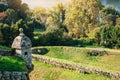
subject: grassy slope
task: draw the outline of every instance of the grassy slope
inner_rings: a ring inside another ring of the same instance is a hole
[[[0,57],[0,71],[27,71],[27,69],[24,62],[22,61],[24,60],[19,59],[21,58],[15,57]]]
[[[46,64],[38,62],[33,62],[34,66],[34,70],[30,73],[30,80],[110,80],[110,79],[103,76],[101,76],[93,74],[81,74],[75,71],[63,69],[63,68],[54,67],[48,64]]]
[[[44,55],[60,59],[64,59],[70,61],[72,61],[79,64],[85,65],[90,67],[94,67],[109,71],[114,72],[119,72],[120,74],[120,61],[119,63],[120,59],[120,51],[114,50],[108,50],[109,55],[107,56],[108,55],[103,56],[93,57],[87,56],[87,52],[92,49],[90,48],[85,48],[69,47],[64,47],[60,46],[60,47],[55,46],[53,47],[45,47],[50,51],[46,54]]]

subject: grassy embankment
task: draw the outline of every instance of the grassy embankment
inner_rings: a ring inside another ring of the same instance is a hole
[[[109,55],[99,56],[89,56],[88,57],[87,52],[91,50],[91,48],[87,48],[71,47],[56,46],[50,47],[52,46],[47,47],[49,46],[45,47],[41,47],[41,48],[45,48],[49,50],[49,52],[43,55],[48,56],[54,58],[61,59],[69,61],[71,61],[78,64],[79,66],[79,64],[84,66],[93,67],[107,71],[114,72],[119,72],[120,74],[120,61],[119,63],[120,59],[120,51],[118,50],[114,50],[106,49]]]
[[[0,57],[0,71],[27,71],[27,68],[23,60],[17,57]]]
[[[30,80],[110,80],[110,79],[106,77],[93,74],[81,74],[78,72],[71,70],[61,68],[57,67],[53,67],[53,66],[49,64],[45,64],[40,62],[35,62],[34,60],[33,65],[34,63],[34,69],[30,74]]]
[[[10,57],[6,56],[7,57],[3,56],[0,56],[0,71],[27,71],[27,68],[24,62],[21,58],[13,56],[8,56]],[[0,49],[7,50],[11,50],[11,48],[0,45]]]

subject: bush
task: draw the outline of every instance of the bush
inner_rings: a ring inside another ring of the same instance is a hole
[[[87,38],[80,38],[79,41],[79,45],[84,46],[94,45],[95,43],[95,39]]]
[[[34,42],[33,45],[36,46],[42,45],[43,46],[50,46],[48,45],[55,46],[65,45],[69,45],[69,44],[70,42],[71,40],[72,42],[72,38],[68,37],[68,36],[63,34],[63,30],[61,29],[57,29],[55,30],[41,34],[38,35],[37,38],[34,38]],[[74,45],[72,44],[70,44],[70,45]]]
[[[21,26],[24,30],[25,35],[28,36],[32,41],[33,39],[33,33],[34,29],[33,26],[34,28],[33,21],[27,21],[29,22],[24,21],[21,19],[18,21],[14,24],[13,23],[10,27],[8,24],[0,23],[0,44],[7,46],[11,46],[12,43],[15,37],[18,36],[19,32],[20,31],[18,31],[20,27],[21,29]]]
[[[41,46],[39,45],[44,46],[77,46],[81,47],[89,45],[94,45],[95,43],[95,39],[86,38],[74,39],[68,36],[63,34],[64,33],[58,30],[55,31],[53,31],[42,34],[40,34],[36,37],[34,37],[33,46]]]
[[[99,36],[95,38],[98,40],[98,37],[100,41],[100,45],[104,46],[108,48],[120,48],[120,27],[118,26],[112,27],[114,26],[103,26],[100,31],[99,34]]]

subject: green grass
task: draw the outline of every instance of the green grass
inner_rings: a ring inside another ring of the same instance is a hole
[[[43,30],[39,29],[34,29],[34,39],[38,39],[39,37],[39,35],[41,35],[45,32]]]
[[[57,67],[53,67],[53,66],[49,64],[45,64],[40,62],[35,61],[33,62],[34,66],[34,70],[29,74],[30,78],[30,80],[110,80],[110,79],[106,77],[93,74],[80,74],[79,72],[71,70],[61,68]]]
[[[0,71],[27,71],[27,68],[24,62],[21,58],[15,57],[0,57]]]
[[[43,48],[46,48],[50,51],[46,54],[44,55],[47,56],[51,57],[65,60],[74,62],[75,63],[79,64],[84,66],[93,67],[104,70],[112,72],[119,72],[120,74],[120,61],[119,63],[120,59],[120,51],[118,50],[116,50],[106,49],[109,55],[107,56],[108,55],[102,56],[96,56],[98,57],[94,56],[88,56],[87,53],[89,51],[94,48],[87,48],[71,47],[55,46],[51,47],[49,46],[47,46]]]

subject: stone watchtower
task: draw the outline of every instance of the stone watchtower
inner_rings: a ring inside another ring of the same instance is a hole
[[[26,36],[25,35],[23,32],[23,29],[21,28],[19,29],[20,33],[19,36],[17,36],[14,40],[12,44],[12,47],[15,51],[15,56],[21,57],[25,62],[28,68],[28,69],[32,69],[32,52],[31,48],[32,44],[31,46],[31,40]]]

